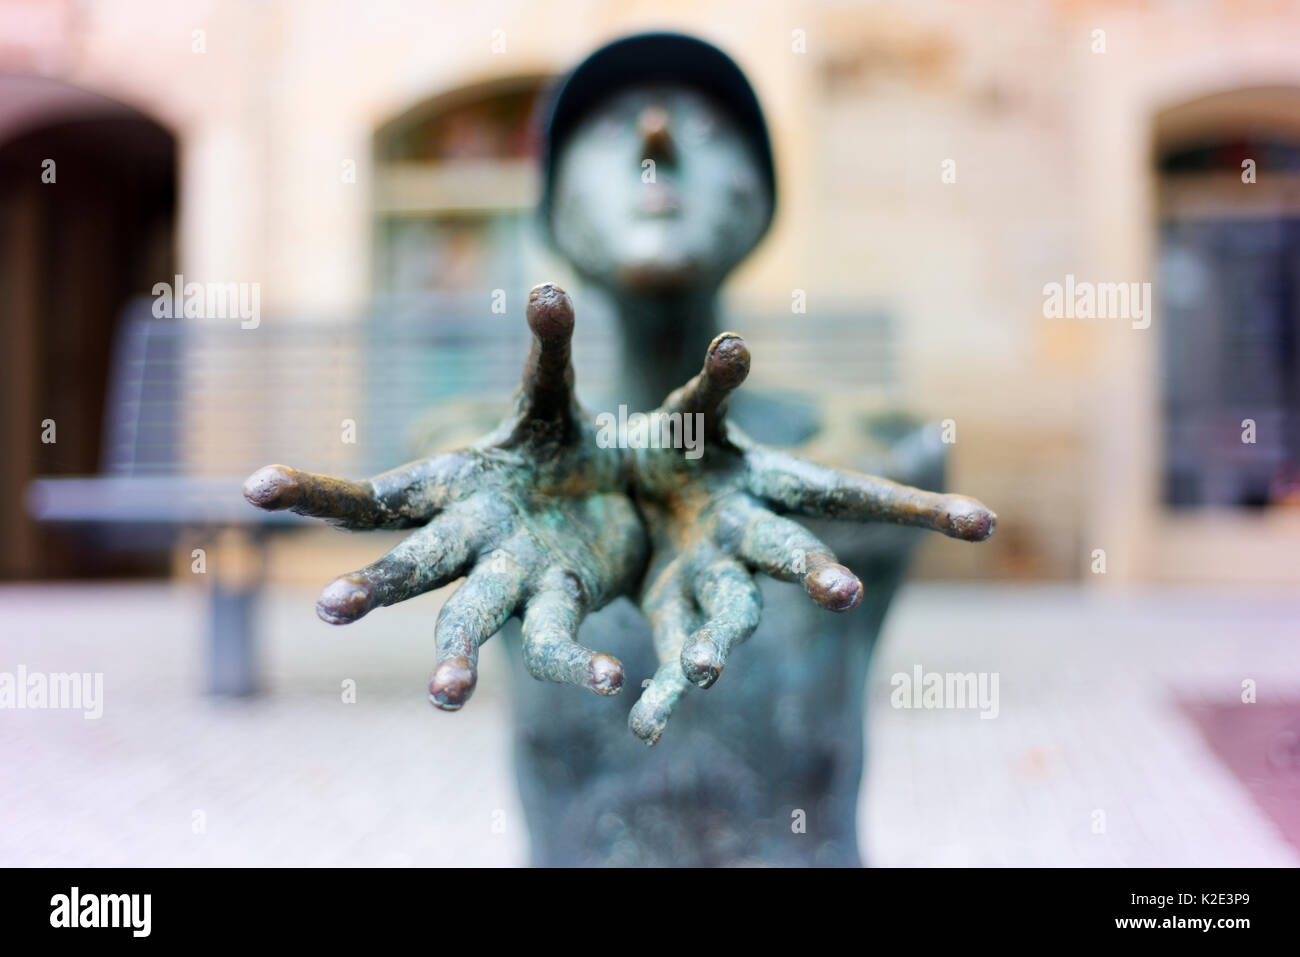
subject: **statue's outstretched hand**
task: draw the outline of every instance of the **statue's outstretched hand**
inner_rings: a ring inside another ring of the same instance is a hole
[[[632,452],[635,492],[649,529],[653,554],[639,604],[651,625],[660,666],[628,717],[632,731],[651,745],[658,741],[677,702],[692,683],[707,689],[717,680],[731,651],[754,632],[760,619],[760,595],[752,576],[755,570],[784,581],[801,582],[814,602],[837,613],[853,608],[862,596],[862,583],[820,540],[784,514],[862,522],[889,522],[932,529],[973,543],[986,539],[994,530],[995,514],[979,502],[964,496],[928,492],[864,474],[838,471],[758,445],[725,421],[725,399],[748,376],[750,356],[743,339],[732,333],[722,333],[709,346],[701,373],[668,397],[656,414],[696,418],[703,431],[703,446],[692,455],[680,448],[639,448]],[[675,427],[676,419],[652,419],[661,436]]]
[[[531,289],[526,316],[534,338],[513,412],[494,433],[473,446],[418,461],[365,481],[351,481],[274,465],[259,470],[244,483],[244,495],[253,505],[270,510],[288,509],[347,529],[418,528],[381,559],[326,586],[316,606],[319,617],[333,624],[353,623],[377,606],[391,605],[468,576],[442,608],[434,631],[439,656],[428,688],[431,702],[443,710],[459,710],[476,685],[478,648],[517,613],[523,617],[523,651],[526,667],[535,677],[581,686],[603,695],[618,694],[624,679],[619,661],[578,645],[575,634],[587,613],[634,589],[645,567],[646,541],[642,523],[628,495],[621,452],[599,447],[593,423],[574,398],[570,345],[574,324],[573,302],[559,286],[544,284]]]

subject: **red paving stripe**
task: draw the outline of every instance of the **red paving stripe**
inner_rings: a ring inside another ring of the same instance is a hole
[[[1246,703],[1210,703],[1184,700],[1179,704],[1192,719],[1213,752],[1244,786],[1256,803],[1279,828],[1290,843],[1300,851],[1300,701],[1276,704]]]

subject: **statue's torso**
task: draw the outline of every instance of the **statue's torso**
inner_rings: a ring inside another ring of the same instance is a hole
[[[650,749],[627,729],[627,714],[656,665],[649,628],[631,603],[624,599],[591,616],[582,627],[582,643],[620,658],[627,674],[623,693],[611,700],[580,689],[535,681],[522,667],[518,621],[507,626],[515,709],[515,760],[537,865],[858,865],[856,808],[863,763],[863,690],[871,651],[917,532],[893,526],[853,526],[806,522],[862,580],[866,591],[858,608],[838,616],[811,603],[797,585],[759,578],[764,605],[759,630],[732,655],[719,683],[709,690],[691,689],[676,710],[660,743]],[[943,448],[923,441],[914,425],[895,446],[893,461],[860,429],[855,447],[841,448],[840,463],[934,489],[942,484]],[[779,404],[736,405],[735,420],[760,442],[780,439]],[[819,442],[818,457],[825,459],[825,434],[814,428],[803,436]]]

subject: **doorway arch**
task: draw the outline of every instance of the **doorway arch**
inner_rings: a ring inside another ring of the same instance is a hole
[[[0,400],[7,409],[0,441],[7,465],[0,472],[0,578],[59,578],[95,576],[140,570],[116,556],[111,565],[93,550],[29,518],[23,505],[25,485],[37,475],[93,474],[99,470],[111,346],[120,313],[130,297],[148,294],[154,282],[175,272],[175,242],[177,149],[174,134],[151,118],[118,101],[54,80],[24,76],[0,76],[0,245],[0,286],[8,290],[0,324],[8,347],[0,356]],[[41,441],[46,420],[55,423],[55,442]]]

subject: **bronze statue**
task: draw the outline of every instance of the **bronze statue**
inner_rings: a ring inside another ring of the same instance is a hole
[[[617,41],[586,60],[560,90],[548,125],[542,217],[550,235],[586,281],[614,299],[623,323],[627,404],[660,412],[679,440],[692,420],[701,423],[702,446],[610,448],[593,417],[576,403],[569,349],[575,314],[569,296],[552,283],[533,288],[526,309],[533,342],[513,411],[494,433],[470,447],[424,459],[369,480],[356,482],[270,465],[249,478],[243,491],[253,505],[317,516],[344,528],[415,528],[411,535],[381,559],[326,586],[316,610],[337,625],[465,577],[441,611],[434,631],[439,656],[428,688],[432,704],[445,711],[462,708],[476,686],[478,646],[502,629],[518,652],[516,760],[538,863],[857,863],[855,804],[861,765],[861,693],[869,651],[902,562],[880,564],[865,586],[820,537],[789,517],[916,526],[975,543],[991,535],[996,516],[973,498],[929,492],[868,475],[825,467],[755,442],[728,420],[728,398],[749,374],[750,354],[741,336],[716,329],[715,302],[720,283],[764,235],[773,211],[775,187],[766,129],[749,84],[726,54],[693,38],[654,33]],[[734,654],[741,675],[719,686],[675,734],[665,730],[692,686],[711,689]],[[635,701],[627,715],[609,701],[533,682],[528,676],[616,696],[630,673]],[[824,612],[850,612],[867,594],[870,613],[861,625],[829,627]],[[803,585],[812,605],[763,585],[755,574]],[[778,634],[743,659],[735,648],[769,623]],[[636,737],[659,748],[635,750]]]

